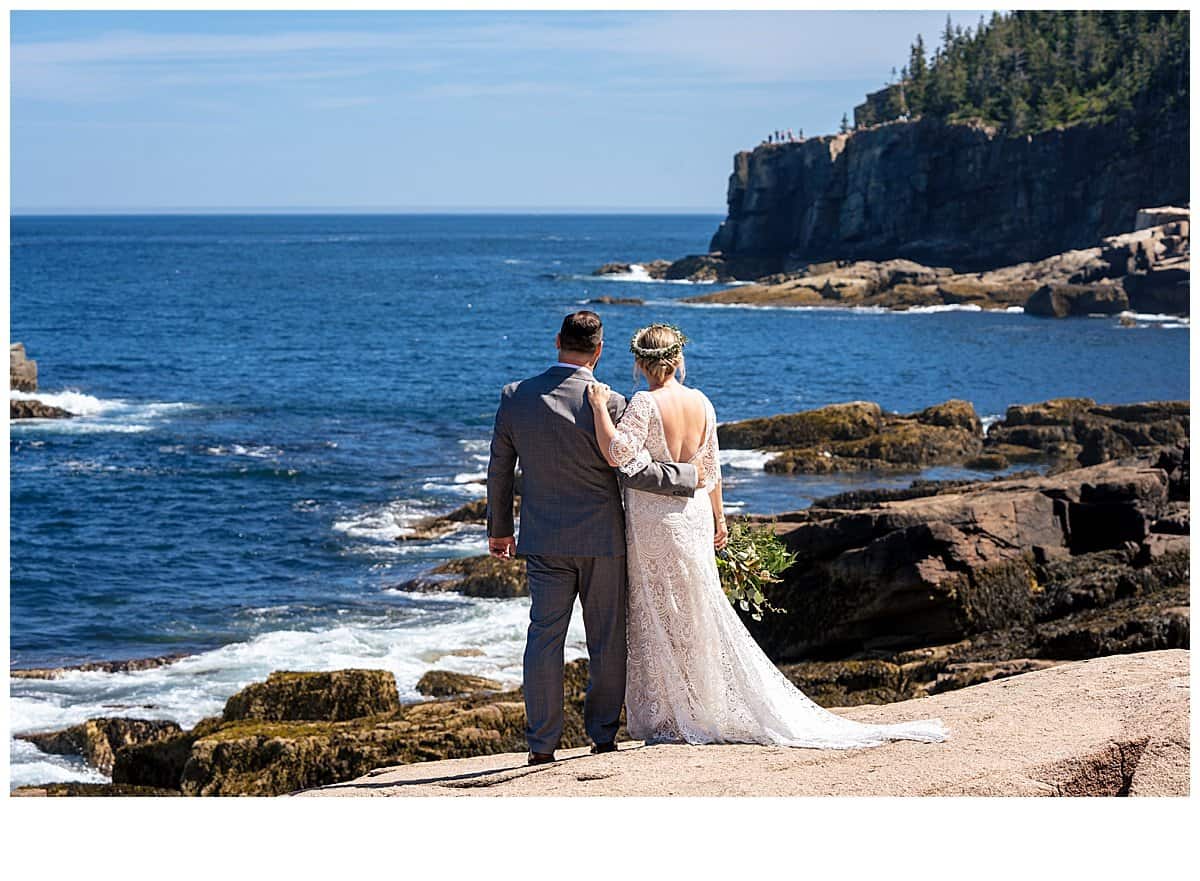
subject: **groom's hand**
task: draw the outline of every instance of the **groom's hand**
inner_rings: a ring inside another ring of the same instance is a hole
[[[489,554],[500,559],[510,559],[516,556],[516,542],[514,537],[510,536],[501,538],[488,537],[488,544]]]

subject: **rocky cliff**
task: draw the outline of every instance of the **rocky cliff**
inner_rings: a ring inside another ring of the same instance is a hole
[[[1125,231],[1138,209],[1147,206],[1189,203],[1189,133],[1187,111],[1168,116],[1151,139],[1116,124],[1080,125],[1014,138],[987,127],[922,120],[888,123],[850,133],[808,139],[802,142],[764,145],[736,155],[728,189],[728,216],[714,235],[709,249],[748,267],[739,277],[750,278],[826,260],[906,258],[961,269],[980,269],[1042,258],[1071,249],[1090,247],[1100,238]]]

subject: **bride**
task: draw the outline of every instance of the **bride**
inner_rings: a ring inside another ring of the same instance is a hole
[[[939,718],[887,725],[858,723],[823,709],[796,688],[760,649],[731,606],[722,589],[713,551],[727,543],[713,405],[700,390],[684,386],[683,335],[671,325],[655,324],[637,331],[631,342],[637,372],[645,376],[650,388],[634,393],[618,425],[614,425],[606,405],[610,390],[605,384],[592,382],[587,393],[595,416],[596,438],[610,465],[635,474],[643,448],[656,460],[694,463],[700,484],[693,498],[624,490],[628,569],[628,653],[626,692],[627,726],[632,738],[649,742],[723,743],[740,742],[836,749],[873,746],[894,740],[943,741],[949,735]]]

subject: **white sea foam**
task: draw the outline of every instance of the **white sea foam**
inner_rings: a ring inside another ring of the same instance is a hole
[[[1005,416],[1002,414],[989,414],[981,417],[982,430],[985,435],[991,426],[1003,420]]]
[[[422,489],[427,492],[444,495],[449,494],[475,498],[484,496],[486,492],[486,487],[483,483],[471,481],[464,481],[460,482],[456,479],[452,482],[429,481],[422,484]]]
[[[1190,317],[1161,313],[1140,313],[1127,310],[1119,313],[1119,318],[1133,319],[1140,324],[1153,324],[1161,328],[1185,328],[1190,327]],[[1097,317],[1110,317],[1106,315]]]
[[[132,433],[148,431],[154,427],[154,423],[166,420],[178,412],[193,409],[196,405],[183,402],[137,402],[124,399],[103,399],[75,390],[25,392],[10,390],[10,400],[35,400],[73,413],[74,419],[50,419],[14,420],[9,424],[13,429],[78,433],[94,433],[99,432]]]
[[[732,468],[748,470],[763,470],[767,462],[774,458],[776,454],[757,450],[719,449],[719,458],[722,465]]]
[[[269,445],[246,445],[235,443],[227,447],[221,445],[206,447],[202,450],[207,454],[217,456],[240,456],[254,458],[269,458],[277,456],[283,452],[280,448]]]
[[[943,304],[924,306],[915,306],[904,309],[896,309],[875,305],[781,305],[777,304],[692,302],[670,301],[673,305],[691,308],[712,309],[742,309],[766,311],[827,312],[873,315],[922,315],[952,312],[988,312],[992,314],[1024,314],[1023,306],[1009,307],[1002,310],[985,310],[975,304]]]
[[[104,715],[173,719],[187,729],[204,717],[220,713],[228,697],[250,683],[265,680],[270,671],[282,669],[305,671],[363,668],[389,670],[395,675],[402,701],[422,700],[415,687],[422,673],[434,668],[485,676],[512,687],[519,684],[529,609],[528,600],[475,600],[454,596],[409,596],[417,600],[410,619],[401,624],[388,621],[357,621],[317,630],[277,630],[155,668],[124,673],[70,671],[57,680],[11,679],[10,720],[12,733],[52,730]],[[11,744],[13,785],[61,780],[104,780],[98,773],[64,757],[49,756],[15,739]],[[576,608],[568,635],[566,657],[570,660],[587,654],[580,610]],[[483,653],[473,658],[448,654],[459,649],[476,649]]]
[[[905,314],[926,314],[946,312],[980,312],[985,311],[977,304],[961,303],[963,304],[942,304],[918,306],[911,306],[904,310],[895,310]]]
[[[602,280],[617,282],[661,284],[694,285],[709,285],[738,286],[754,283],[745,281],[729,281],[657,278],[651,276],[644,264],[632,263],[628,272],[614,273],[608,273],[597,275],[579,276],[580,279],[593,281]]]
[[[412,524],[430,513],[416,508],[409,501],[399,500],[390,502],[384,505],[371,507],[364,511],[337,519],[332,524],[333,529],[355,538],[361,538],[377,541],[393,542],[398,536],[412,532]]]

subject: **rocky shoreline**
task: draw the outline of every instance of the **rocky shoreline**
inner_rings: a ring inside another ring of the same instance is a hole
[[[27,393],[37,392],[38,376],[37,362],[28,358],[23,342],[10,343],[10,390]],[[10,419],[47,418],[70,418],[75,415],[64,409],[44,403],[35,399],[10,399]]]
[[[917,481],[905,489],[855,491],[817,500],[810,508],[764,518],[799,559],[768,596],[784,613],[745,623],[787,676],[820,704],[836,708],[926,699],[997,680],[1034,675],[1087,658],[1187,648],[1190,643],[1189,407],[1186,401],[1104,406],[1086,398],[1012,406],[986,433],[968,401],[949,401],[912,414],[888,414],[871,402],[852,402],[800,413],[722,425],[722,446],[775,450],[788,468],[906,468],[945,462],[1024,462],[1038,467],[985,480]],[[385,766],[511,753],[523,750],[523,694],[487,679],[440,670],[427,671],[417,689],[431,699],[402,706],[392,673],[384,670],[342,670],[312,673],[278,671],[229,697],[223,712],[184,730],[174,722],[105,717],[57,731],[18,734],[47,752],[77,754],[113,778],[109,784],[68,783],[18,788],[13,795],[278,795],[352,779]],[[528,593],[521,561],[502,562],[485,556],[455,559],[396,587],[416,591],[454,591],[474,597],[517,597]],[[581,721],[586,661],[568,664],[565,749],[587,744]],[[402,540],[438,537],[482,520],[483,504],[475,502],[421,524]],[[68,669],[130,670],[170,663],[175,657],[10,672],[28,678],[55,678]]]
[[[928,266],[908,259],[874,260],[837,260],[808,263],[789,271],[765,273],[761,264],[715,252],[670,261],[660,260],[645,264],[609,263],[594,272],[600,276],[628,275],[636,264],[650,278],[664,280],[719,281],[754,281],[750,284],[683,299],[687,303],[786,307],[877,308],[900,311],[918,308],[975,308],[983,310],[1020,309],[1031,315],[1056,318],[1127,313],[1188,315],[1190,283],[1190,210],[1164,206],[1138,210],[1130,232],[1106,237],[1093,247],[1072,250],[1039,260],[972,272],[959,272],[944,266]],[[599,301],[620,302],[620,298],[603,298]]]

